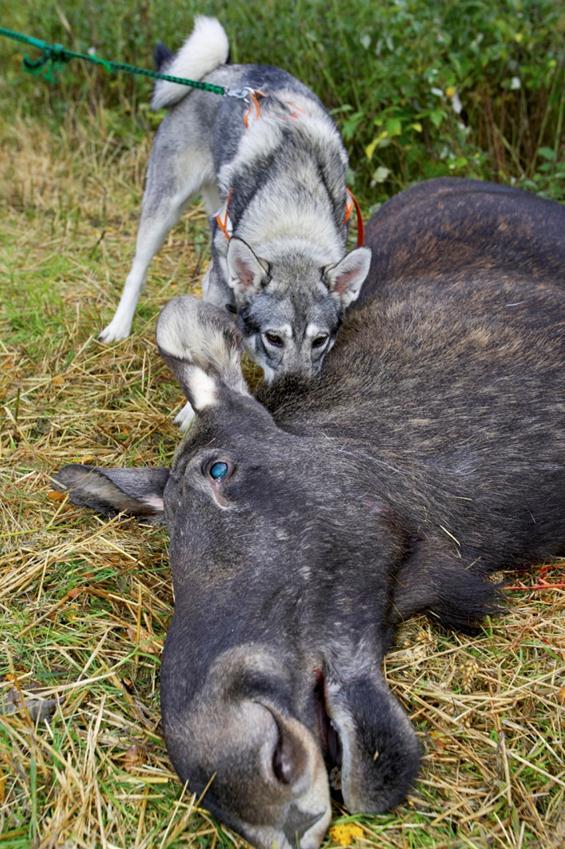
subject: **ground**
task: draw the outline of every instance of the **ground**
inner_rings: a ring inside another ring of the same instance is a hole
[[[120,518],[108,522],[68,504],[53,488],[52,474],[68,461],[106,465],[167,464],[180,437],[171,420],[183,401],[156,351],[154,333],[156,312],[171,295],[197,290],[209,252],[206,218],[200,206],[191,208],[154,262],[130,340],[105,347],[96,335],[110,320],[131,260],[149,142],[125,146],[113,129],[110,115],[98,108],[86,122],[68,113],[57,135],[33,115],[2,127],[0,171],[1,404],[0,611],[0,848],[135,849],[244,846],[241,841],[208,817],[187,787],[181,787],[168,761],[159,726],[158,664],[172,604],[165,531]],[[348,816],[338,809],[325,847],[348,845],[386,849],[535,849],[556,849],[565,843],[563,750],[560,723],[565,695],[563,590],[510,589],[507,616],[488,622],[477,638],[441,633],[422,618],[407,623],[387,661],[387,679],[416,724],[426,754],[421,778],[407,803],[386,817]],[[560,578],[559,563],[523,579],[532,587]]]

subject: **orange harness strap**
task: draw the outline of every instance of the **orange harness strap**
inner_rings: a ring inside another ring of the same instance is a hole
[[[261,112],[260,98],[266,96],[259,90],[250,90],[249,95],[250,100],[249,105],[243,116],[243,122],[246,129],[256,120],[260,118]]]
[[[364,244],[364,224],[359,204],[356,198],[350,189],[346,189],[348,198],[346,203],[345,214],[345,223],[349,222],[354,208],[355,209],[357,222],[357,247],[362,247]]]
[[[231,239],[232,233],[232,225],[229,216],[229,207],[231,200],[233,190],[230,188],[227,194],[224,206],[215,214],[214,219],[217,225],[228,241]]]

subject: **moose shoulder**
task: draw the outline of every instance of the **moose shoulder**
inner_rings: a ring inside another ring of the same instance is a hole
[[[388,252],[382,237],[389,225],[386,205],[368,226],[374,261],[368,285],[373,297],[348,317],[319,382],[286,380],[250,396],[239,366],[241,342],[231,321],[213,306],[188,297],[172,300],[159,319],[157,342],[197,415],[169,470],[106,470],[69,466],[58,475],[73,497],[99,509],[162,514],[168,526],[176,606],[163,657],[161,688],[164,729],[170,757],[180,777],[199,793],[214,776],[204,802],[213,812],[261,849],[317,849],[331,817],[329,775],[340,769],[340,794],[350,811],[381,812],[400,802],[416,778],[420,750],[408,719],[388,689],[380,668],[398,621],[424,610],[445,626],[468,630],[500,607],[500,592],[488,576],[502,567],[520,567],[565,551],[564,390],[563,208],[514,191],[466,181],[432,181],[391,201],[396,249]],[[444,209],[458,206],[454,236],[471,231],[479,215],[492,234],[489,244],[469,244],[463,263],[447,237]],[[530,261],[515,262],[516,240],[522,242],[529,227]],[[459,201],[473,189],[468,221]],[[498,198],[506,226],[499,227]]]

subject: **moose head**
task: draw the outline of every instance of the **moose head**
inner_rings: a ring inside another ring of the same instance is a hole
[[[225,311],[188,296],[172,300],[161,314],[157,334],[158,346],[196,412],[195,422],[177,452],[171,469],[106,470],[74,465],[64,467],[57,479],[70,490],[74,501],[107,512],[121,511],[165,520],[170,533],[170,556],[175,592],[175,611],[165,645],[161,676],[162,714],[167,748],[178,774],[197,793],[208,787],[204,803],[211,811],[258,847],[316,849],[330,821],[330,782],[352,811],[382,812],[402,801],[420,765],[417,736],[383,678],[381,663],[393,630],[391,573],[405,546],[388,505],[376,498],[364,462],[342,454],[343,444],[314,433],[293,433],[278,426],[267,409],[250,395],[240,368],[241,337]]]

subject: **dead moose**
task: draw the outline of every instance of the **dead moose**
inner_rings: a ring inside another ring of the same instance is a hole
[[[488,576],[502,567],[522,567],[565,551],[564,210],[556,204],[507,188],[469,181],[442,180],[425,183],[394,198],[370,222],[366,236],[374,258],[360,308],[349,314],[319,382],[286,380],[251,396],[240,368],[240,340],[231,318],[217,307],[185,296],[168,303],[158,322],[157,344],[198,415],[168,470],[65,467],[58,476],[75,502],[108,512],[163,516],[170,533],[170,554],[176,602],[162,661],[161,688],[163,721],[168,751],[178,774],[197,793],[211,782],[204,804],[260,849],[317,849],[330,821],[329,775],[340,771],[340,793],[348,810],[379,813],[399,804],[415,780],[421,754],[412,726],[384,680],[380,665],[400,621],[422,610],[446,627],[469,630],[500,606],[500,590]]]

